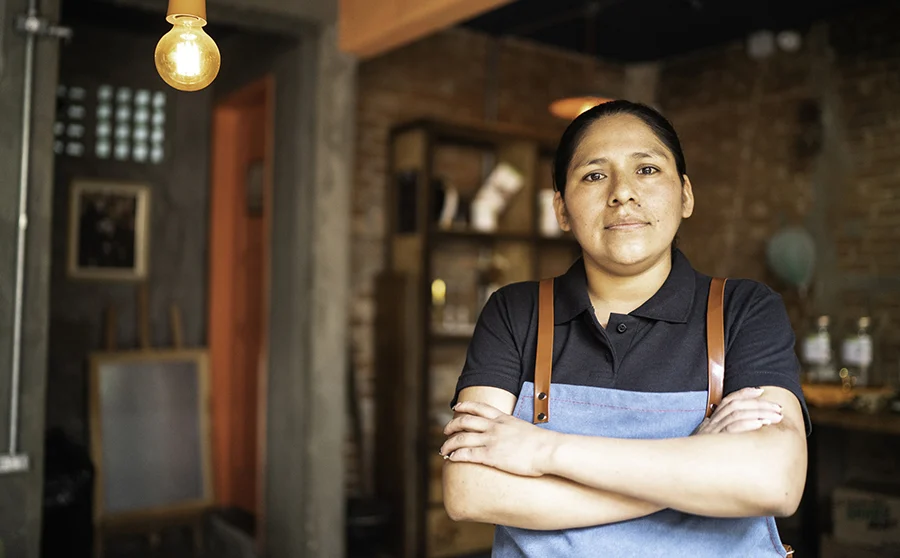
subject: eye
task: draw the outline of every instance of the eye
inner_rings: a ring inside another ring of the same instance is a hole
[[[656,168],[652,166],[644,166],[639,169],[638,170],[638,174],[645,175],[650,175],[655,174],[659,172],[659,169]]]
[[[585,176],[583,180],[587,182],[593,182],[598,181],[606,177],[601,172],[591,172]]]

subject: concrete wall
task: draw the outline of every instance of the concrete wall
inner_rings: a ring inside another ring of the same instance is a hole
[[[112,304],[117,312],[118,349],[139,349],[136,321],[137,287],[134,283],[76,280],[67,276],[69,186],[76,179],[97,179],[146,184],[151,190],[150,252],[148,285],[151,347],[172,347],[168,306],[178,304],[182,311],[184,342],[189,347],[206,345],[207,279],[208,191],[212,90],[186,94],[168,88],[157,75],[151,59],[158,36],[117,33],[113,30],[76,26],[76,38],[60,50],[60,85],[86,87],[89,101],[95,98],[98,86],[105,84],[164,92],[167,96],[166,157],[161,164],[99,159],[93,153],[94,103],[88,102],[88,146],[84,157],[57,156],[53,202],[52,266],[47,403],[47,427],[60,427],[76,441],[87,444],[86,361],[90,351],[105,350],[105,309]],[[65,113],[66,102],[62,100],[59,108]]]
[[[29,173],[30,183],[22,356],[22,375],[18,446],[32,460],[29,472],[0,477],[0,539],[8,557],[38,557],[42,495],[44,413],[50,257],[51,196],[53,175],[52,134],[57,67],[57,43],[52,40],[40,40],[36,52],[35,99]],[[8,442],[11,346],[12,335],[15,251],[18,216],[18,180],[22,147],[22,131],[24,56],[24,36],[11,31],[13,18],[26,10],[26,0],[8,0],[0,5],[1,42],[0,47],[0,145],[0,270],[0,360],[0,453],[7,453]],[[41,3],[43,12],[54,19],[59,7],[57,0],[46,0]]]
[[[346,319],[349,306],[349,226],[356,65],[352,59],[337,53],[335,26],[324,26],[313,33],[305,34],[300,45],[275,59],[277,121],[275,131],[274,205],[272,239],[270,340],[268,368],[267,443],[264,533],[269,558],[344,555],[344,472],[343,447],[347,350]]]
[[[273,226],[278,233],[272,250],[273,268],[271,332],[266,478],[268,499],[262,529],[268,541],[267,557],[340,556],[343,552],[343,430],[349,231],[348,225],[355,67],[352,60],[337,54],[335,21],[336,0],[294,2],[210,1],[210,14],[224,22],[292,36],[274,50],[262,48],[256,68],[273,69],[278,84],[275,195],[279,203]],[[170,152],[182,152],[164,168],[140,172],[122,165],[100,168],[84,161],[64,163],[54,194],[52,140],[57,79],[57,43],[43,40],[39,46],[30,224],[23,376],[22,447],[33,460],[29,474],[0,478],[0,536],[8,556],[33,558],[39,555],[50,262],[54,258],[54,349],[51,422],[84,439],[83,356],[87,349],[101,346],[100,318],[106,302],[119,305],[120,347],[133,344],[133,290],[70,282],[61,270],[65,220],[63,194],[71,177],[90,174],[126,179],[142,178],[154,183],[153,241],[158,244],[150,270],[157,287],[151,295],[155,345],[170,341],[161,317],[169,302],[178,301],[184,309],[186,341],[200,344],[205,336],[206,201],[209,119],[212,91],[184,97],[171,91],[170,117],[177,125],[169,137]],[[7,31],[13,16],[25,10],[25,0],[9,0],[0,11],[2,72],[0,83],[0,256],[12,270],[21,130],[22,38]],[[12,273],[0,273],[0,317],[0,362],[9,360]],[[138,61],[156,38],[144,37],[120,49],[107,44],[101,60]],[[5,433],[9,374],[5,364],[0,369],[0,422]],[[86,56],[69,62],[90,65],[99,48],[80,36],[74,50]],[[256,72],[236,72],[223,68],[222,90],[234,88]],[[122,4],[161,13],[165,3],[121,0]],[[114,73],[99,67],[78,72],[93,79],[112,79]],[[134,79],[156,79],[149,63],[142,69],[128,69]],[[59,10],[56,0],[43,0],[43,8],[54,21]],[[56,213],[51,243],[51,205]],[[232,52],[227,39],[222,52]]]

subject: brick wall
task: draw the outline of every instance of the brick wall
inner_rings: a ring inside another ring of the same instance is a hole
[[[840,279],[839,304],[849,313],[856,315],[863,310],[871,313],[880,338],[881,365],[896,381],[900,372],[900,146],[900,36],[892,24],[900,15],[900,5],[895,2],[891,8],[862,14],[832,28],[832,40],[837,87],[841,100],[840,114],[845,136],[844,141],[850,164],[848,179],[837,192],[828,217],[834,225],[833,235],[835,267]]]
[[[489,120],[526,126],[542,132],[561,133],[565,126],[546,112],[551,101],[564,95],[597,89],[619,91],[625,77],[622,68],[589,58],[513,40],[495,40],[478,33],[454,28],[360,65],[357,125],[356,176],[353,211],[353,253],[351,326],[353,347],[353,363],[360,381],[358,389],[364,404],[363,414],[370,417],[373,373],[373,335],[371,326],[374,315],[373,280],[384,264],[385,220],[385,199],[388,165],[388,133],[393,126],[422,117],[445,119]],[[454,177],[480,176],[480,156],[463,150],[444,149],[436,162],[441,168],[454,169]]]
[[[696,266],[706,272],[761,279],[783,293],[798,331],[808,330],[811,316],[803,317],[798,295],[779,282],[765,267],[765,240],[782,226],[803,225],[813,233],[818,245],[818,267],[808,314],[830,313],[838,336],[848,333],[858,315],[872,315],[876,338],[876,375],[898,379],[900,367],[900,148],[900,36],[890,26],[900,14],[897,3],[859,11],[838,21],[817,24],[805,34],[802,49],[795,53],[779,52],[764,60],[753,61],[740,43],[664,62],[659,83],[659,103],[677,128],[682,139],[697,200],[695,215],[681,227],[682,245]]]
[[[741,42],[663,62],[658,79],[657,102],[680,131],[697,200],[695,215],[681,228],[681,245],[696,266],[705,272],[760,279],[782,292],[798,331],[808,329],[798,297],[766,270],[765,240],[782,226],[803,225],[811,231],[818,242],[818,270],[807,313],[831,313],[841,336],[856,317],[866,312],[874,318],[878,368],[896,378],[900,368],[900,169],[900,35],[891,28],[900,15],[900,6],[884,6],[818,25],[804,35],[803,47],[797,53],[777,53],[758,62],[750,58]],[[360,392],[367,406],[371,406],[373,278],[383,265],[388,131],[394,125],[420,116],[482,118],[495,111],[495,119],[559,133],[562,125],[547,114],[546,105],[556,97],[595,88],[615,94],[626,89],[624,68],[522,42],[495,41],[474,32],[451,30],[360,65],[356,183],[353,222],[353,308],[351,316],[355,366],[361,379]],[[447,152],[442,162],[462,174],[480,173],[472,154]]]

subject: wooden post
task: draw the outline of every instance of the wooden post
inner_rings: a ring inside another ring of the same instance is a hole
[[[138,288],[137,313],[136,311],[137,321],[137,326],[139,337],[139,347],[143,350],[149,350],[151,346],[150,335],[148,289],[147,282],[141,282]]]
[[[182,318],[180,308],[177,304],[172,304],[170,307],[170,319],[173,349],[181,349],[183,346],[183,337]]]

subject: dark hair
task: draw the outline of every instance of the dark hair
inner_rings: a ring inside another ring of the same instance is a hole
[[[625,114],[635,116],[645,123],[668,149],[674,158],[679,176],[683,183],[686,172],[686,161],[676,131],[669,121],[657,111],[649,106],[624,100],[616,100],[601,104],[586,111],[573,120],[563,134],[559,142],[554,160],[553,177],[555,187],[564,197],[568,170],[577,147],[589,126],[603,117]]]

